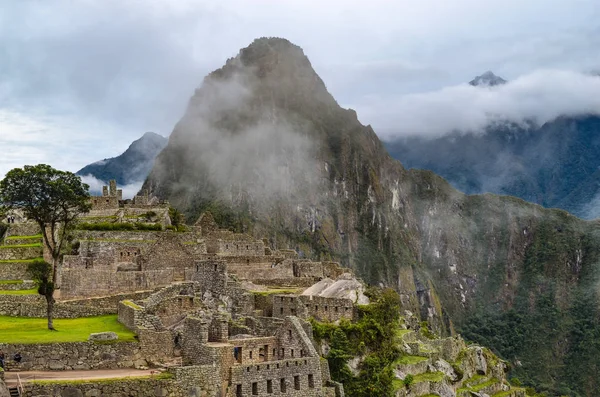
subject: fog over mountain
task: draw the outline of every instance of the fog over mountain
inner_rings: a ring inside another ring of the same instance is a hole
[[[84,181],[90,185],[90,191],[95,194],[100,193],[102,188],[110,180],[114,179],[123,190],[123,196],[126,198],[132,198],[137,192],[150,171],[156,157],[168,142],[167,138],[152,132],[147,132],[143,136],[132,143],[125,152],[116,157],[100,160],[88,165],[77,171],[77,175],[80,175]]]
[[[532,123],[540,126],[561,116],[596,115],[600,114],[600,77],[589,74],[562,70],[539,70],[517,78],[509,83],[492,86],[474,86],[466,83],[447,87],[434,91],[422,93],[374,98],[368,103],[361,104],[361,120],[366,120],[373,123],[382,139],[389,141],[400,137],[408,137],[435,138],[453,133],[466,134],[483,134],[488,126],[498,123],[513,123],[520,126]]]
[[[600,213],[600,172],[600,95],[600,78],[596,75],[557,71],[547,71],[533,74],[508,82],[490,72],[477,77],[467,85],[452,87],[423,96],[418,100],[409,104],[413,109],[399,108],[398,128],[394,134],[388,132],[386,145],[391,154],[409,168],[429,169],[443,176],[457,188],[469,194],[489,192],[512,195],[549,207],[563,208],[583,218],[596,218]],[[433,113],[428,119],[420,119],[427,107]],[[420,133],[406,129],[407,124],[416,127]]]

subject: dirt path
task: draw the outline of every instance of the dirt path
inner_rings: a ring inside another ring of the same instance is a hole
[[[159,375],[159,371],[153,370],[120,369],[114,370],[81,370],[59,371],[9,371],[5,372],[5,381],[8,386],[16,385],[17,381],[17,375],[19,375],[23,383],[38,380],[82,380],[87,379],[92,380],[97,379],[120,378],[155,375]]]

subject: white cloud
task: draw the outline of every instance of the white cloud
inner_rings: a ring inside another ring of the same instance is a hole
[[[572,116],[586,114],[600,114],[600,77],[570,71],[548,70],[540,70],[516,79],[502,86],[490,87],[473,87],[467,84],[444,88],[438,91],[398,96],[374,97],[355,106],[362,121],[372,124],[382,138],[389,139],[399,136],[407,136],[418,135],[428,137],[435,137],[455,131],[480,133],[490,123],[507,121],[517,123],[532,121],[541,124],[555,119],[560,116]]]
[[[123,131],[110,124],[82,119],[73,116],[67,117],[20,111],[0,107],[0,179],[12,168],[43,163],[49,164],[58,169],[66,170],[74,172],[80,168],[100,158],[110,157],[125,150],[131,142],[127,139],[120,139]]]
[[[15,111],[39,124],[34,128],[53,138],[40,139],[45,145],[32,146],[33,128],[21,125],[17,129],[31,135],[16,136],[3,151],[12,153],[12,160],[0,160],[0,174],[9,166],[48,161],[53,165],[72,170],[91,162],[118,154],[145,130],[168,135],[185,110],[186,103],[204,76],[259,36],[282,36],[303,47],[314,66],[340,103],[358,104],[359,116],[377,125],[392,118],[387,114],[382,122],[374,117],[396,100],[397,95],[435,89],[469,80],[476,74],[491,69],[509,79],[539,68],[589,70],[600,66],[600,33],[597,0],[559,0],[551,2],[544,0],[459,0],[387,1],[332,0],[326,2],[315,0],[225,0],[217,2],[206,0],[156,0],[149,2],[133,0],[78,1],[56,0],[51,2],[0,0],[0,109]],[[54,136],[61,136],[62,144],[54,143]],[[0,124],[0,136],[9,127]],[[49,120],[39,118],[38,114],[48,115]]]

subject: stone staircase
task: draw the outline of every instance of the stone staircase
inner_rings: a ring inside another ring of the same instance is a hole
[[[20,397],[20,395],[19,391],[17,387],[12,387],[8,389],[10,397]]]

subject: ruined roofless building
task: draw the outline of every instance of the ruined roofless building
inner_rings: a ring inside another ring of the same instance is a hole
[[[93,210],[104,209],[119,209],[119,202],[122,201],[122,190],[117,188],[116,180],[109,180],[109,186],[103,186],[101,196],[91,196],[90,198]]]

